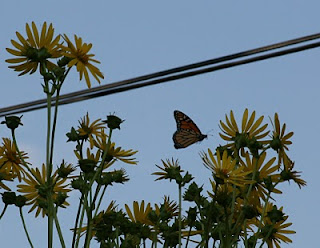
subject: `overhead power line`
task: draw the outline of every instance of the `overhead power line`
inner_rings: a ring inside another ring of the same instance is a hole
[[[200,62],[187,65],[166,70],[112,83],[88,89],[65,94],[60,96],[59,105],[63,105],[112,94],[126,91],[143,87],[171,81],[193,76],[246,64],[294,53],[318,47],[320,46],[320,41],[311,43],[310,42],[320,38],[320,33],[302,37],[274,44],[237,53]],[[47,107],[47,99],[42,99],[25,103],[2,108],[0,108],[0,117],[41,109]],[[52,99],[52,105],[55,101],[55,98]],[[288,46],[293,46],[290,48],[283,49]]]

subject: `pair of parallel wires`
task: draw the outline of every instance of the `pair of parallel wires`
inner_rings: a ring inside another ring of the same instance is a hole
[[[320,33],[310,35],[290,40],[269,45],[224,56],[191,64],[140,76],[92,88],[65,94],[60,96],[59,105],[63,105],[78,102],[103,96],[131,90],[143,87],[172,81],[207,73],[255,62],[286,55],[320,47],[320,41],[314,42],[315,40],[320,39]],[[47,106],[47,98],[2,108],[0,108],[0,117],[27,112],[48,107]],[[52,105],[55,105],[55,97],[52,100]]]

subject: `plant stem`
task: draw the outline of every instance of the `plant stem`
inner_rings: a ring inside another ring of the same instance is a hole
[[[0,220],[2,218],[6,210],[8,205],[6,203],[5,206],[0,216]]]
[[[28,241],[30,245],[30,247],[34,248],[33,247],[33,245],[29,235],[27,229],[24,219],[23,214],[21,206],[19,209],[20,215],[23,225],[24,230],[27,237]]]
[[[76,247],[75,246],[76,236],[77,232],[77,228],[79,220],[81,208],[82,206],[81,202],[83,201],[83,196],[82,194],[80,201],[79,200],[79,205],[76,218],[74,228],[73,235],[72,244],[72,248]]]
[[[95,210],[94,217],[97,215],[98,211],[102,201],[104,195],[106,190],[107,186],[105,185],[102,192],[98,202],[97,206]]]
[[[60,92],[61,87],[58,87],[56,96],[55,105],[54,115],[53,122],[52,130],[51,135],[51,139],[50,156],[49,163],[52,167],[53,157],[54,142],[56,126],[57,122],[58,108]]]
[[[62,248],[66,248],[66,247],[63,236],[61,230],[58,218],[57,217],[57,207],[54,212],[54,216],[55,224],[57,231],[60,241],[61,245]]]
[[[185,247],[186,248],[188,247],[188,245],[190,238],[190,234],[192,229],[193,221],[192,224],[190,226],[188,233],[188,235]]]
[[[178,219],[179,223],[179,243],[178,247],[181,248],[181,231],[182,225],[181,220],[182,204],[182,187],[180,183],[179,186],[179,215]]]
[[[84,201],[85,201],[83,196],[81,197],[82,201],[81,201],[83,205],[82,206],[81,215],[78,229],[80,230],[82,227],[84,217],[85,211]],[[81,232],[82,231],[78,231],[76,242],[76,243],[75,247],[77,248],[79,245],[80,238]]]
[[[52,166],[50,163],[50,144],[51,124],[51,94],[47,92],[47,132],[46,153],[46,159],[47,183],[50,187],[51,183],[51,178]],[[51,190],[49,190],[47,195],[48,209],[48,248],[52,248],[53,242],[53,207],[52,194]],[[49,90],[48,83],[46,81],[46,85]]]
[[[104,163],[108,153],[110,146],[111,143],[112,129],[110,129],[109,132],[108,140],[103,154],[102,160],[94,175],[89,184],[89,189],[91,189],[93,184],[97,177],[100,177],[102,172],[104,168]],[[95,201],[97,197],[96,198],[96,194],[94,197],[94,200],[89,203],[87,210],[87,223],[88,223],[87,227],[87,231],[85,241],[85,248],[89,248],[91,237],[92,225],[91,227],[92,215],[92,210],[93,212],[92,206],[94,206]],[[85,202],[87,200],[86,196],[85,198]]]
[[[86,235],[85,239],[84,248],[89,248],[90,246],[91,237],[91,233],[92,227],[91,228],[92,215],[92,211],[91,206],[88,201],[88,192],[87,192],[84,197],[83,206],[84,210],[85,209],[87,216],[87,220]]]
[[[32,176],[33,174],[34,179],[38,181],[37,182],[42,183],[40,182],[39,181],[39,180],[34,174],[31,170],[27,163],[23,158],[18,146],[17,143],[14,130],[11,131],[12,135],[13,143],[15,147],[18,154],[19,158],[21,162],[27,169]]]

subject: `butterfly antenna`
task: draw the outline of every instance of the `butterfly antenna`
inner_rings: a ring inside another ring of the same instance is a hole
[[[212,129],[210,130],[205,134],[208,136],[214,136],[214,135],[210,133],[214,131],[214,129]]]

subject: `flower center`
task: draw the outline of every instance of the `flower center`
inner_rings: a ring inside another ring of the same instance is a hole
[[[89,58],[89,56],[87,54],[82,51],[78,49],[77,52],[77,58],[80,62],[84,64],[88,64]]]

